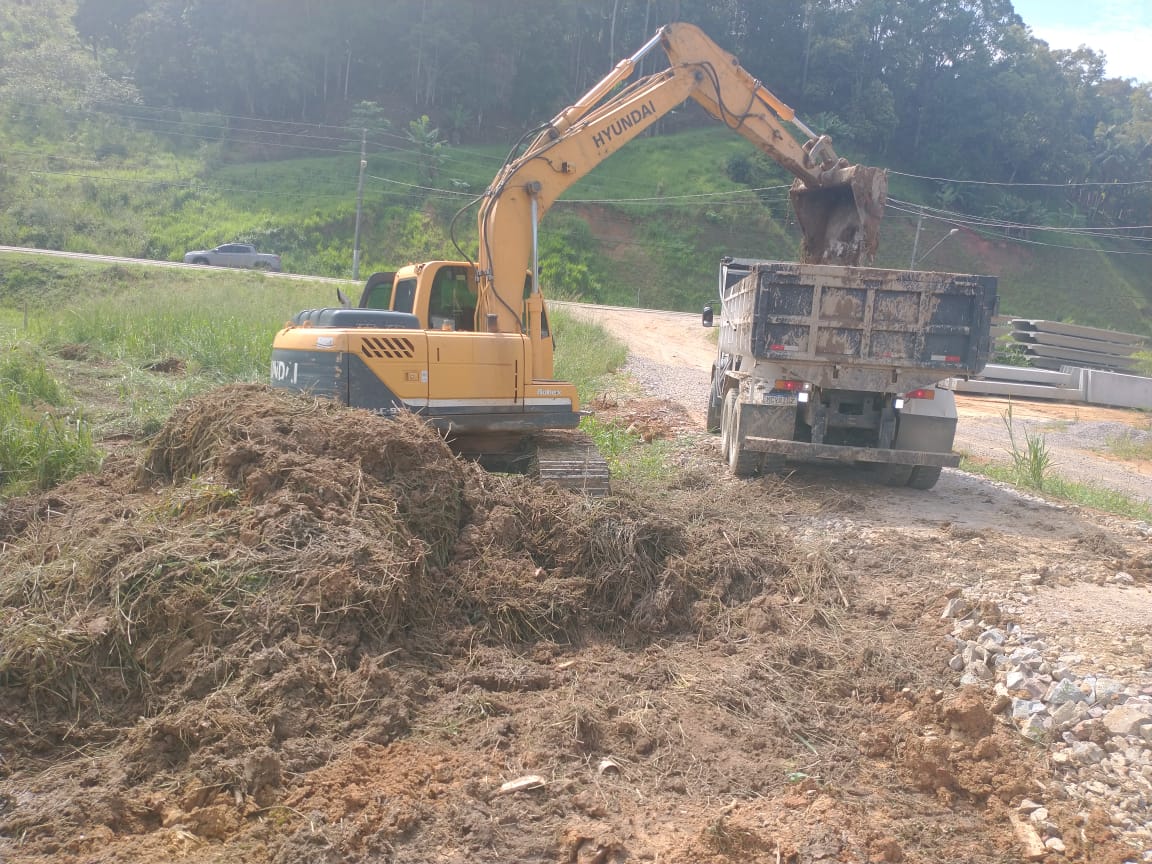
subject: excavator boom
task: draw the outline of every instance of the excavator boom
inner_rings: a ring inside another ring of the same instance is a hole
[[[814,135],[787,106],[694,25],[679,23],[667,25],[633,56],[620,62],[611,73],[545,126],[520,155],[510,158],[486,191],[478,214],[480,302],[476,317],[495,315],[500,330],[519,327],[524,271],[533,273],[535,225],[560,194],[604,160],[690,97],[706,112],[746,138],[796,177],[789,195],[802,232],[801,258],[804,262],[852,265],[871,263],[876,251],[887,186],[887,174],[880,169],[850,164],[835,153],[827,136]],[[615,92],[657,44],[663,48],[671,64],[667,69],[636,81]],[[802,145],[784,126],[789,122],[808,137]]]

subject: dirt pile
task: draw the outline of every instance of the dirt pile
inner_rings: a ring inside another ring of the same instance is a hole
[[[948,644],[938,627],[939,594],[909,587],[917,554],[832,548],[804,526],[842,500],[799,494],[783,482],[729,483],[695,455],[691,483],[619,490],[615,498],[589,499],[461,462],[415,417],[384,418],[239,385],[185,403],[138,458],[117,457],[98,475],[0,506],[0,851],[5,862],[222,861],[274,862],[530,860],[579,862],[1008,861],[1017,847],[1010,809],[1033,781],[1038,756],[969,697],[946,700]],[[1068,847],[1085,860],[1106,860],[1102,845]],[[925,831],[925,820],[946,820],[949,830]]]
[[[766,634],[813,621],[836,579],[825,562],[800,554],[784,533],[727,518],[720,489],[660,508],[625,497],[594,501],[518,478],[488,475],[454,458],[438,437],[412,416],[391,421],[250,386],[233,386],[188,402],[177,411],[138,461],[122,458],[51,493],[7,502],[0,509],[0,838],[20,841],[10,854],[32,860],[90,859],[111,843],[127,843],[134,855],[196,850],[209,861],[216,844],[247,838],[271,861],[323,860],[316,843],[333,855],[411,840],[417,850],[462,814],[432,814],[430,801],[442,795],[462,807],[488,802],[490,779],[511,769],[613,752],[649,757],[681,734],[652,701],[629,719],[612,707],[632,684],[660,691],[679,675],[660,662],[655,636],[708,637],[750,625]],[[779,671],[757,665],[679,683],[742,717],[754,711],[756,681],[767,675],[780,684],[799,671],[784,661]],[[589,699],[562,696],[594,663],[555,659],[591,643],[617,671],[582,685],[604,693]],[[486,730],[461,753],[444,747],[432,729],[479,726]],[[539,722],[506,762],[514,725]],[[514,704],[530,694],[547,694],[542,708]],[[342,771],[365,778],[363,790],[335,778]],[[493,817],[463,814],[478,830]],[[597,775],[619,778],[622,762]]]

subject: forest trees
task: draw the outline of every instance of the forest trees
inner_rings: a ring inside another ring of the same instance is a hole
[[[569,103],[669,20],[695,22],[808,120],[821,118],[853,157],[925,174],[1006,182],[1066,183],[1152,180],[1151,83],[1106,78],[1102,56],[1088,49],[1056,52],[1030,34],[1008,0],[484,0],[343,0],[338,5],[322,0],[73,0],[75,31],[109,81],[131,81],[148,104],[299,122],[346,122],[357,103],[376,102],[398,128],[425,115],[455,141],[509,141]],[[1103,216],[1140,212],[1148,223],[1149,186],[1119,186],[1084,203]],[[34,7],[70,8],[65,0],[38,0]],[[642,73],[657,71],[659,59],[646,59]],[[26,5],[0,0],[0,8]]]

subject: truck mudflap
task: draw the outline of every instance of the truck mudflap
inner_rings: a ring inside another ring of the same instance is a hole
[[[773,454],[789,459],[804,461],[823,459],[844,462],[860,462],[939,467],[957,467],[962,459],[958,454],[898,449],[883,449],[868,447],[815,443],[754,436],[746,436],[743,441],[743,448],[749,451]]]

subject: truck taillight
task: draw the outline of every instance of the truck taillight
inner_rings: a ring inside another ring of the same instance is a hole
[[[790,392],[799,392],[809,389],[809,385],[805,381],[786,379],[777,379],[774,383],[774,390]]]
[[[930,388],[919,388],[900,395],[896,396],[894,400],[894,409],[898,411],[902,410],[906,400],[916,399],[933,400],[935,397],[935,390]]]
[[[798,403],[806,403],[809,401],[811,386],[808,382],[792,379],[775,379],[773,387],[773,392],[779,392],[796,393],[796,398]]]

